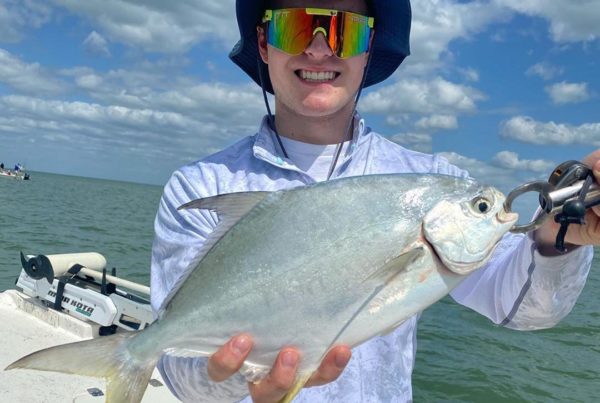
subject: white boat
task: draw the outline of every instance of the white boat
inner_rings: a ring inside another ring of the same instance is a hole
[[[154,320],[148,300],[149,287],[106,274],[106,259],[98,253],[79,253],[77,254],[22,256],[22,268],[14,289],[0,293],[0,338],[0,369],[28,354],[51,346],[99,337],[106,334],[141,330]],[[105,385],[103,379],[57,373],[26,370],[0,371],[0,394],[2,402],[40,402],[53,403],[76,402],[105,402]],[[155,370],[142,402],[147,403],[172,403],[179,402],[166,387],[159,373]]]
[[[14,171],[10,170],[0,169],[0,177],[19,180],[30,180],[30,175],[26,172],[22,170]]]

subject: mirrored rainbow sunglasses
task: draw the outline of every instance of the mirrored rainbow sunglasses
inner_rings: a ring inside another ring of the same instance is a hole
[[[350,12],[327,9],[311,8],[291,8],[285,9],[266,10],[262,22],[268,23],[267,34],[267,40],[268,44],[284,52],[294,56],[299,55],[307,48],[317,33],[321,32],[325,37],[332,51],[340,58],[349,58],[364,53],[368,51],[370,38],[374,23],[374,18]]]

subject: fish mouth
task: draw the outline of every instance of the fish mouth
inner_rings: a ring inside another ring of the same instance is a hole
[[[502,224],[513,223],[517,222],[519,215],[515,212],[511,212],[507,211],[503,208],[501,209],[500,209],[496,215],[497,220]]]

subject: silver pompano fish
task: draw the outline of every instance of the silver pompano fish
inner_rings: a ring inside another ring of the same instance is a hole
[[[245,374],[258,379],[267,372],[282,346],[296,346],[303,352],[297,387],[301,387],[333,344],[344,343],[354,346],[376,335],[390,331],[405,320],[443,297],[468,274],[486,262],[498,241],[517,219],[516,215],[503,213],[504,195],[492,188],[482,186],[472,180],[432,174],[398,174],[354,177],[284,191],[236,193],[212,197],[188,203],[185,207],[216,210],[220,218],[219,225],[202,250],[198,262],[182,280],[157,321],[143,332],[113,336],[46,349],[23,358],[8,367],[57,371],[108,378],[107,402],[139,402],[160,354],[209,356],[235,334],[246,331],[254,336],[255,346],[245,364]]]

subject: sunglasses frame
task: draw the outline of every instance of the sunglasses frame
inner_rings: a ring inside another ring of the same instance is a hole
[[[364,15],[348,11],[344,11],[332,9],[310,8],[291,8],[287,9],[266,9],[262,20],[262,24],[265,25],[269,23],[273,20],[273,15],[274,11],[297,10],[305,10],[307,15],[334,17],[339,15],[337,14],[348,14],[354,18],[366,19],[366,22],[369,29],[369,43],[366,50],[363,52],[344,57],[338,56],[338,50],[334,50],[329,43],[329,34],[324,27],[319,27],[315,28],[312,35],[313,39],[316,34],[320,32],[325,36],[331,49],[337,57],[345,59],[359,55],[368,52],[370,49],[370,42],[374,27],[374,17]],[[271,45],[280,50],[291,55],[296,56],[303,52],[300,52],[296,54],[288,52],[272,44]],[[338,47],[342,42],[340,40]],[[306,46],[310,45],[309,41]],[[264,31],[268,32],[268,28]]]

